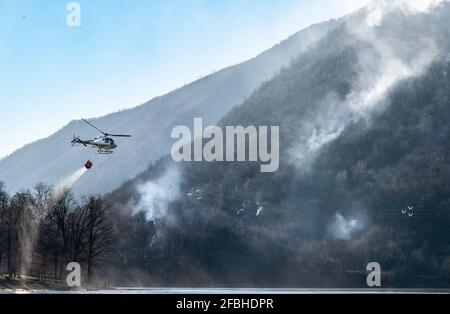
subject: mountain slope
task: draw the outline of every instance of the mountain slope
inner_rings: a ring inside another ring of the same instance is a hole
[[[0,180],[4,181],[11,192],[28,188],[39,182],[55,185],[81,167],[88,158],[94,161],[94,168],[83,176],[72,188],[77,195],[108,192],[116,188],[122,183],[146,169],[149,163],[170,152],[172,140],[170,136],[172,128],[177,125],[191,125],[194,117],[202,117],[207,124],[214,124],[229,110],[243,101],[256,88],[263,82],[269,79],[284,66],[312,45],[337,24],[334,20],[307,29],[298,33],[250,61],[225,69],[133,109],[123,111],[92,120],[99,128],[112,132],[123,132],[133,134],[132,140],[118,140],[120,146],[112,156],[98,156],[93,149],[84,149],[83,147],[71,148],[69,144],[74,132],[82,138],[91,138],[97,135],[94,130],[79,121],[73,121],[62,129],[49,137],[26,146],[0,161]]]
[[[168,159],[160,161],[141,175],[107,197],[111,207],[124,221],[142,218],[142,214],[127,218],[130,211],[142,211],[157,230],[147,243],[134,247],[126,232],[120,233],[128,248],[147,248],[145,256],[156,257],[142,264],[135,254],[127,263],[143,269],[163,282],[238,286],[283,287],[365,287],[365,266],[374,260],[382,265],[384,286],[407,287],[449,287],[450,244],[448,226],[450,198],[450,114],[450,79],[450,34],[447,24],[450,14],[450,4],[419,11],[396,6],[384,8],[379,15],[379,7],[369,7],[348,17],[318,43],[271,80],[260,87],[245,101],[220,120],[219,125],[279,125],[281,134],[281,168],[274,174],[260,173],[258,163],[197,163],[175,164]],[[180,169],[179,190],[176,196],[167,195],[167,203],[162,203],[157,187],[168,190],[165,179],[174,169]],[[162,216],[160,206],[167,207]]]

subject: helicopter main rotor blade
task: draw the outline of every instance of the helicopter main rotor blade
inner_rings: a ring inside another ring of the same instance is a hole
[[[98,128],[86,120],[84,119],[81,120],[83,121],[100,132],[106,136],[108,135],[108,134]]]
[[[106,137],[110,136],[111,137],[133,137],[130,135],[120,135],[110,134],[103,131],[98,128],[86,120],[84,119],[81,120],[83,121],[100,132]]]

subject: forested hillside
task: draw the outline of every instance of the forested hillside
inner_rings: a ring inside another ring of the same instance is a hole
[[[366,266],[373,261],[382,266],[383,287],[410,288],[450,288],[450,236],[448,226],[450,222],[450,32],[447,21],[450,16],[450,4],[442,5],[421,11],[392,6],[370,6],[344,18],[315,45],[293,60],[272,79],[263,84],[218,122],[218,126],[280,126],[280,169],[274,173],[260,173],[260,162],[196,162],[176,163],[167,155],[151,165],[148,169],[109,194],[72,205],[69,216],[94,208],[104,218],[105,227],[100,229],[108,238],[96,260],[92,280],[106,278],[116,285],[168,286],[311,287],[327,288],[366,287]],[[51,195],[47,208],[49,227],[56,228],[52,238],[58,240],[60,250],[54,252],[58,260],[69,260],[74,246],[67,228],[72,220],[51,220],[51,213],[59,213],[62,195]],[[3,212],[9,213],[19,194],[9,199],[4,193]],[[81,250],[78,259],[84,265],[89,265],[89,254]],[[1,230],[10,230],[11,220],[4,220]],[[43,273],[52,275],[51,266],[50,262]],[[91,238],[81,237],[84,248]]]
[[[146,233],[141,239],[147,253],[125,250],[132,256],[123,267],[127,268],[131,264],[148,274],[149,280],[158,282],[261,286],[330,287],[361,287],[365,285],[364,274],[366,265],[373,260],[380,263],[386,273],[385,286],[400,287],[449,287],[450,244],[448,234],[450,191],[449,119],[448,38],[443,27],[448,11],[447,6],[432,15],[404,16],[396,12],[381,26],[367,33],[370,41],[348,28],[360,19],[355,16],[275,78],[261,87],[245,102],[221,120],[220,125],[281,125],[281,169],[274,174],[261,174],[256,163],[190,163],[179,165],[163,159],[145,173],[108,196],[114,209],[122,213],[144,210],[132,219],[139,220]],[[162,217],[153,215],[160,202],[142,203],[144,182],[164,183],[163,179],[171,169],[177,169],[180,189]],[[419,42],[433,37],[437,53],[408,44],[412,38]],[[413,66],[423,61],[423,55],[434,56],[419,70]],[[389,45],[390,53],[376,47],[381,43]],[[387,79],[384,74],[391,72],[395,79]],[[386,64],[387,54],[395,56]]]

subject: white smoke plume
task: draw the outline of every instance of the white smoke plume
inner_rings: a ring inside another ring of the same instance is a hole
[[[382,37],[372,26],[382,23],[383,16],[390,10],[399,9],[406,14],[414,14],[418,12],[425,12],[445,2],[445,0],[427,1],[426,5],[421,1],[391,1],[383,1],[375,2],[366,13],[366,20],[352,19],[347,20],[347,32],[361,42],[365,42],[371,49],[361,49],[357,60],[358,78],[353,84],[352,89],[344,101],[332,93],[325,96],[322,102],[318,104],[316,115],[304,124],[301,131],[301,137],[290,152],[290,161],[300,170],[307,170],[323,146],[337,139],[349,125],[362,119],[369,122],[374,113],[382,111],[389,103],[388,94],[391,89],[402,80],[419,76],[424,73],[440,54],[437,43],[431,38],[417,37],[418,42],[412,45],[406,40],[402,40],[401,35],[396,39]],[[407,58],[401,54],[408,54]]]
[[[356,233],[363,230],[364,226],[362,222],[358,219],[346,218],[339,213],[335,215],[335,220],[331,225],[329,230],[333,236],[337,239],[342,240],[350,240],[354,235]]]
[[[180,191],[181,173],[178,168],[169,168],[161,177],[155,180],[147,182],[138,186],[137,189],[140,195],[140,200],[134,210],[134,214],[143,211],[146,213],[146,218],[151,221],[165,217],[167,214],[169,204],[177,199],[180,195]]]
[[[394,11],[401,10],[405,14],[415,15],[413,14],[427,13],[436,8],[449,1],[450,0],[379,0],[375,1],[368,5],[367,9],[372,13],[382,18],[386,14],[390,13]],[[371,18],[375,15],[369,14],[369,17]]]

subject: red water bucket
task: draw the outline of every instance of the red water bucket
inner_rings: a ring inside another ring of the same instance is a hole
[[[85,168],[89,170],[90,169],[92,168],[93,164],[89,159],[85,164]]]

